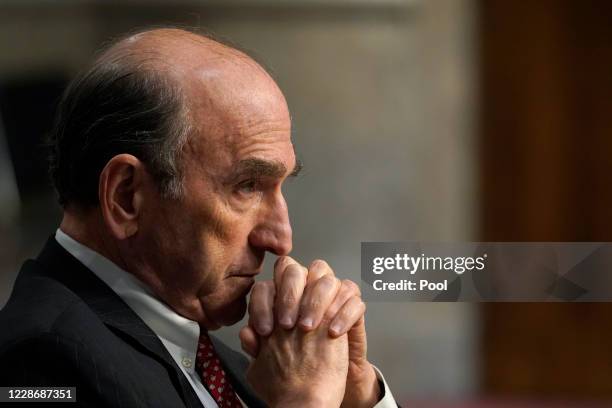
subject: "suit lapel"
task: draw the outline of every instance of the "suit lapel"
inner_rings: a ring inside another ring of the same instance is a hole
[[[156,335],[116,293],[86,267],[59,245],[52,236],[37,259],[38,263],[43,265],[43,270],[36,268],[38,272],[57,280],[69,288],[87,303],[105,324],[129,337],[134,345],[140,348],[152,357],[160,361],[167,366],[172,374],[172,381],[182,397],[186,405],[190,407],[202,407],[201,403],[190,384]]]

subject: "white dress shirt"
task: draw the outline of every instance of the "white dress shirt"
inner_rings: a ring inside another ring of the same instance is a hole
[[[147,286],[133,275],[120,268],[111,261],[57,229],[55,238],[59,244],[109,286],[145,323],[151,330],[155,333],[186,377],[205,408],[218,408],[217,404],[203,384],[195,369],[196,355],[200,330],[198,323],[179,315],[161,301],[157,299]],[[385,396],[374,408],[388,408],[397,406],[389,389],[380,372],[376,369],[378,377],[384,384]]]

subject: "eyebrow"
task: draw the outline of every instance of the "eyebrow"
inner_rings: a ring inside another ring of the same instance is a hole
[[[236,165],[233,178],[239,178],[244,176],[257,177],[261,177],[282,178],[287,172],[287,167],[282,162],[276,161],[272,161],[256,158],[248,158],[243,160],[242,160]],[[302,162],[297,159],[295,165],[288,177],[295,177],[299,174],[303,167]]]

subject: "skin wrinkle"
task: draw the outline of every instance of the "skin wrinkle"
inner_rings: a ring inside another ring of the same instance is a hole
[[[236,131],[237,130],[232,129],[230,134],[226,138],[226,146],[231,149],[236,153],[246,153],[241,151],[241,149],[251,147],[251,143],[244,143],[244,135],[239,134],[240,130]],[[273,140],[275,136],[274,133],[285,133],[291,131],[288,129],[264,129],[263,130],[254,132],[248,136],[251,140],[256,138],[263,144],[269,139]],[[249,126],[244,126],[244,128],[249,129]],[[263,128],[265,125],[258,125]]]
[[[192,132],[181,150],[180,160],[184,195],[167,199],[160,195],[157,182],[136,157],[126,154],[112,158],[100,177],[100,208],[94,208],[84,217],[65,211],[61,227],[65,232],[94,249],[144,282],[154,294],[178,314],[198,322],[203,329],[212,330],[235,323],[243,317],[247,309],[246,297],[254,282],[254,276],[261,272],[265,253],[270,252],[280,256],[289,254],[292,248],[292,232],[286,203],[282,193],[282,184],[301,167],[296,160],[292,142],[290,114],[284,97],[271,77],[257,64],[239,52],[180,30],[154,30],[118,43],[108,55],[128,55],[138,67],[167,79],[166,85],[176,85],[181,91]],[[341,356],[348,354],[347,336],[341,341],[329,341],[326,326],[303,334],[298,330],[286,331],[278,326],[270,337],[273,347],[285,349],[284,357],[277,355],[265,343],[260,350],[277,359],[276,369],[289,375],[291,371],[283,361],[297,369],[297,388],[330,390],[330,381],[335,381],[341,392],[334,396],[333,405],[339,406],[346,387],[358,391],[347,393],[348,405],[372,406],[377,396],[375,371],[367,361],[365,351],[365,329],[362,318],[354,330],[350,363]],[[255,163],[251,168],[251,176],[265,174],[263,182],[248,188],[222,182],[244,161]],[[254,360],[261,372],[249,371],[251,379],[264,379],[264,389],[269,372],[263,356]],[[325,304],[329,296],[319,295],[310,296],[312,304]],[[325,372],[336,373],[321,384],[311,384]],[[364,387],[372,391],[371,395],[362,396]],[[325,279],[316,286],[325,287]],[[319,352],[328,353],[322,359]],[[308,337],[313,341],[300,341]]]
[[[181,150],[180,161],[185,195],[177,199],[161,199],[151,176],[145,173],[138,188],[141,204],[133,220],[119,217],[112,210],[110,223],[119,223],[121,232],[129,229],[121,225],[135,226],[137,233],[127,237],[117,237],[105,226],[101,229],[111,237],[105,241],[96,237],[97,231],[88,231],[86,242],[94,240],[101,253],[148,284],[156,295],[178,313],[211,330],[237,322],[246,312],[246,296],[253,282],[252,277],[237,277],[257,274],[261,271],[265,252],[270,251],[280,255],[287,254],[291,248],[291,230],[285,202],[281,192],[281,185],[297,165],[290,137],[291,125],[288,110],[284,97],[270,76],[257,64],[244,54],[217,43],[180,30],[154,30],[118,43],[102,59],[119,59],[126,56],[146,70],[150,69],[166,77],[169,83],[178,85],[187,104],[191,133]],[[281,164],[285,172],[273,174],[265,189],[254,193],[237,192],[236,187],[222,184],[241,160],[255,159]],[[69,225],[70,214],[66,215],[64,226]]]

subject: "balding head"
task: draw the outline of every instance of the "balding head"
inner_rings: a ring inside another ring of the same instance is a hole
[[[67,89],[58,110],[55,129],[51,137],[51,174],[63,206],[74,204],[80,207],[89,207],[98,205],[98,178],[109,158],[122,153],[132,154],[144,162],[155,179],[164,198],[178,198],[181,194],[182,163],[181,155],[191,136],[229,142],[235,129],[250,125],[257,108],[267,115],[275,114],[280,118],[288,116],[284,97],[272,79],[263,68],[243,52],[198,33],[169,28],[144,31],[122,38],[103,50],[89,69],[78,76]]]
[[[89,70],[72,82],[63,99],[53,142],[52,173],[62,201],[66,206],[61,229],[135,275],[176,312],[210,329],[234,323],[245,314],[247,294],[261,269],[266,250],[282,256],[292,248],[292,234],[287,207],[281,188],[288,176],[296,174],[298,169],[290,137],[290,119],[285,99],[275,83],[263,68],[242,52],[200,35],[176,29],[144,31],[122,39],[105,50]]]

